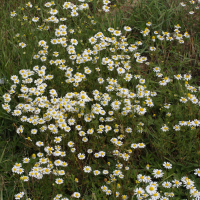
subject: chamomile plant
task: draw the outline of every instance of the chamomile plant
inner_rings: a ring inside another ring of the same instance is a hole
[[[178,23],[174,28],[174,32],[153,30],[151,21],[142,23],[147,27],[139,31],[144,40],[138,40],[134,38],[134,27],[119,24],[102,28],[101,22],[91,15],[100,7],[99,16],[103,15],[112,11],[112,5],[110,1],[94,1],[78,0],[78,2],[46,2],[40,7],[29,2],[19,9],[10,13],[12,20],[16,20],[16,25],[22,25],[21,33],[16,33],[15,37],[17,46],[21,54],[21,61],[29,67],[22,67],[17,74],[11,75],[10,80],[10,88],[6,88],[7,92],[3,96],[2,109],[13,118],[19,119],[20,123],[15,124],[16,132],[35,152],[32,156],[24,157],[12,167],[12,172],[18,177],[24,189],[15,195],[15,199],[36,199],[40,198],[51,199],[86,199],[88,195],[96,195],[97,199],[161,199],[180,198],[183,194],[192,199],[198,199],[200,194],[194,181],[185,174],[178,176],[173,165],[179,161],[183,163],[200,159],[196,151],[199,147],[198,136],[198,129],[200,122],[198,118],[198,111],[200,104],[198,95],[200,88],[192,82],[193,77],[190,70],[181,72],[168,71],[164,62],[158,62],[162,51],[166,60],[168,54],[166,47],[182,48],[190,36],[188,30],[182,30]],[[160,160],[168,159],[153,169],[145,160],[151,161],[156,155]],[[194,163],[194,174],[198,177],[200,173],[198,161]],[[31,39],[25,38],[29,34],[33,35]],[[92,3],[93,9],[89,8]],[[180,186],[182,193],[178,190]]]

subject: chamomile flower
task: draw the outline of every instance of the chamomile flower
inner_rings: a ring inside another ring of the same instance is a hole
[[[189,189],[194,186],[194,181],[193,181],[189,179],[190,180],[183,181],[183,183],[187,190],[188,189]]]
[[[184,74],[184,78],[183,76],[184,80],[188,80],[187,81],[192,79],[192,78],[191,74]]]
[[[132,30],[129,26],[125,26],[124,29],[126,31],[131,31]]]
[[[75,198],[80,198],[80,193],[79,192],[75,192],[71,195]]]
[[[29,163],[30,159],[28,158],[23,158],[23,163]]]
[[[75,146],[74,145],[74,142],[70,141],[69,143],[68,141],[68,146],[71,147]]]
[[[167,38],[170,34],[170,33],[162,31],[163,36],[167,36]]]
[[[181,39],[180,38],[179,43],[183,44],[184,42],[185,41]]]
[[[167,41],[172,41],[174,39],[170,36],[169,36],[167,37],[166,38]]]
[[[138,144],[134,143],[132,145],[131,143],[131,148],[136,149],[138,148]]]
[[[108,27],[108,31],[112,33],[113,31],[114,33],[114,29],[110,27],[109,29]]]
[[[109,9],[110,7],[106,5],[105,5],[101,8],[104,10],[102,11],[109,12]]]
[[[15,111],[11,114],[14,116],[20,116],[22,114],[21,110],[13,110]]]
[[[164,37],[160,35],[157,35],[157,38],[162,41],[163,39],[164,41]]]
[[[38,22],[39,21],[39,17],[35,17],[33,18],[32,19],[33,22]]]
[[[54,15],[56,15],[58,12],[59,11],[55,9],[51,9],[49,13],[49,14]]]
[[[109,171],[107,170],[103,170],[103,174],[109,174]]]
[[[12,11],[10,15],[12,16],[10,17],[15,17],[17,15],[16,11]]]
[[[93,172],[95,176],[99,175],[100,173],[100,171],[98,170],[94,170]]]
[[[146,108],[138,107],[137,110],[139,115],[144,115],[146,112]]]
[[[113,33],[113,35],[118,36],[122,35],[121,34],[121,31],[119,30],[115,30]]]
[[[106,193],[106,195],[111,195],[112,193],[112,191],[111,190],[107,190]]]
[[[184,36],[187,38],[191,37],[190,36],[187,31],[186,33],[185,31]]]
[[[101,188],[103,192],[107,192],[108,188],[108,187],[104,185],[102,186],[101,187]]]
[[[151,184],[149,185],[145,188],[147,192],[149,195],[153,195],[157,190],[157,187],[155,185]]]
[[[172,104],[165,103],[164,106],[164,108],[169,109],[171,105]]]
[[[136,195],[138,197],[142,196],[145,192],[144,189],[143,190],[140,186],[138,189],[137,187],[134,191],[134,195]]]
[[[182,76],[181,74],[176,74],[178,75],[174,75],[175,79],[180,80],[181,80]]]
[[[150,47],[150,51],[155,51],[157,49],[154,47]]]
[[[181,96],[180,102],[185,103],[188,101],[186,98],[182,97]]]
[[[55,182],[57,183],[55,184],[61,184],[65,181],[63,179],[59,178],[58,179],[57,178]]]
[[[78,156],[79,159],[81,160],[85,159],[85,154],[83,153],[84,154],[79,153]]]
[[[174,26],[176,29],[180,29],[182,27],[178,24]]]
[[[99,156],[103,157],[107,154],[103,151],[100,151],[99,154]]]
[[[146,145],[143,143],[138,143],[138,147],[141,148],[145,148]]]
[[[164,174],[160,168],[160,170],[158,169],[154,169],[152,174],[153,174],[155,178],[161,178]]]
[[[76,148],[71,148],[71,152],[74,153],[76,150]]]
[[[117,70],[118,74],[124,74],[125,73],[125,69],[121,67],[118,67]]]
[[[101,85],[104,81],[104,79],[102,78],[98,78],[99,85],[100,83]]]
[[[59,55],[59,52],[53,52],[53,56],[56,57],[60,56]]]
[[[147,22],[146,24],[147,26],[151,26],[153,24],[151,22]]]
[[[46,2],[44,6],[47,7],[51,7],[51,3],[47,2],[47,4]]]
[[[79,15],[78,12],[74,11],[72,11],[71,14],[72,17],[75,17]]]
[[[175,125],[174,127],[173,125],[173,129],[176,131],[179,131],[180,130],[180,126],[179,125]]]
[[[166,85],[168,83],[164,80],[162,81],[160,81],[159,84],[162,85]],[[156,73],[157,78],[158,77],[162,77],[164,75],[161,73]]]
[[[160,72],[161,68],[160,70],[160,67],[154,67],[153,70],[155,72]]]
[[[40,141],[39,141],[35,143],[37,144],[36,145],[39,147],[44,146],[44,143]]]
[[[27,47],[25,46],[27,45],[23,42],[19,43],[19,46],[23,48]]]
[[[171,188],[172,184],[170,182],[166,181],[165,180],[162,184],[163,187],[166,188]]]
[[[169,131],[169,129],[164,123],[164,126],[160,129],[164,132]]]
[[[90,39],[89,37],[89,41],[91,44],[95,44],[97,41],[97,39],[95,37],[91,37]]]
[[[122,200],[127,200],[129,198],[127,197],[129,196],[125,195],[120,196],[122,197]]]
[[[137,45],[140,46],[144,43],[140,42],[142,41],[138,41],[134,43]]]
[[[172,164],[168,162],[164,162],[163,165],[166,169],[171,169],[172,168]]]
[[[139,79],[139,83],[142,84],[146,83],[145,82],[145,79]]]
[[[184,7],[186,6],[186,4],[182,2],[179,4]]]
[[[92,170],[90,166],[85,166],[83,169],[85,173],[90,173]]]
[[[137,180],[140,182],[146,182],[146,176],[141,174],[138,174],[137,176]]]
[[[194,174],[200,176],[200,169],[199,168],[194,170]]]

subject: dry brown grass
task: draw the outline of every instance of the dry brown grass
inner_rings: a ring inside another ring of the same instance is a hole
[[[119,0],[117,0],[117,2],[120,6],[119,7],[121,11],[125,14],[125,17],[128,17],[126,16],[129,11],[130,13],[133,12],[134,8],[140,1],[141,0],[126,0],[122,3],[121,4]],[[114,7],[116,8],[111,9],[111,15],[115,16],[117,14],[118,8]]]
[[[108,5],[110,7],[110,11],[108,12],[110,23],[113,24],[116,16],[117,16],[119,12],[123,13],[123,18],[127,18],[131,15],[129,14],[134,12],[134,7],[138,4],[140,0],[124,0],[122,4],[120,1],[121,0],[117,0],[117,5],[118,5],[117,7],[115,3],[114,6],[112,3]],[[107,20],[105,14],[102,14],[102,12],[98,12],[96,15],[97,17],[101,17],[101,21],[103,22]],[[120,24],[120,25],[124,23],[123,19],[121,19]]]

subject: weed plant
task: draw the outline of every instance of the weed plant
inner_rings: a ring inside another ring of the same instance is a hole
[[[24,199],[28,200],[49,199],[82,199],[86,200],[93,199],[97,200],[102,199],[150,199],[154,200],[183,199],[200,199],[200,155],[199,128],[200,84],[198,79],[200,67],[199,62],[200,52],[199,43],[200,29],[199,0],[184,2],[168,0],[164,1],[158,0],[115,0],[111,1],[107,0],[73,0],[69,2],[58,0],[47,2],[40,0],[3,3],[1,13],[1,85],[0,89],[1,97],[1,150],[0,160],[1,182],[0,191],[1,199]]]

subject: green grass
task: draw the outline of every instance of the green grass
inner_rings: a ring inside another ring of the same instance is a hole
[[[199,129],[199,102],[196,105],[192,99],[199,101],[200,50],[199,42],[200,32],[200,20],[199,9],[195,9],[199,4],[197,0],[192,5],[188,0],[185,7],[180,6],[181,0],[172,1],[150,0],[131,1],[114,0],[109,3],[110,11],[105,13],[102,9],[103,2],[95,0],[88,2],[89,9],[78,11],[78,16],[72,17],[69,10],[62,9],[65,1],[61,0],[55,2],[52,8],[58,10],[57,18],[67,17],[67,21],[53,22],[45,22],[51,15],[43,0],[31,1],[33,7],[26,7],[27,0],[2,2],[0,21],[1,26],[0,37],[0,79],[4,79],[5,84],[0,84],[0,104],[5,105],[5,94],[10,93],[11,99],[8,103],[11,111],[7,113],[6,108],[0,107],[0,199],[11,200],[22,191],[26,193],[19,199],[63,199],[76,199],[71,196],[74,192],[79,192],[83,200],[95,199],[126,199],[125,194],[130,199],[137,199],[136,189],[145,190],[145,194],[151,195],[147,188],[150,183],[139,181],[138,175],[149,176],[153,182],[157,182],[157,195],[171,199],[196,199],[189,193],[195,189],[200,192],[200,182],[198,176],[194,174],[194,170],[199,169],[200,154]],[[35,81],[43,77],[47,87],[38,95],[30,92],[25,93],[32,99],[20,98],[24,86],[38,88]],[[34,124],[22,121],[21,116],[34,117],[46,120],[45,125],[56,124],[58,133],[54,134],[50,127],[45,131],[41,131],[42,124]],[[65,99],[65,104],[69,102],[76,111],[71,111],[64,104],[60,105],[59,98],[64,98],[67,93],[73,93],[83,99],[85,91],[90,100],[75,106],[72,101],[78,101],[76,97]],[[55,31],[62,24],[67,25],[66,48],[60,44],[52,44],[51,39],[63,37],[55,35]],[[41,180],[30,176],[30,172],[34,166],[38,170],[52,167],[51,172],[64,170],[65,175],[45,174]],[[18,104],[30,104],[30,102],[37,102],[30,107],[42,109],[39,113],[27,112],[23,109],[20,117],[12,114]],[[45,61],[33,58],[44,48],[38,44],[42,40],[46,41],[48,46]],[[31,83],[26,83],[20,74],[20,70],[29,70],[34,71]],[[67,154],[64,156],[48,155],[44,148],[48,146],[53,147],[55,153],[56,149]],[[178,23],[180,27],[180,34],[184,35],[188,31],[189,38],[183,36],[183,44],[176,40],[175,27]],[[182,182],[182,186],[166,188],[162,184],[166,181],[171,182],[176,179]],[[171,34],[172,41],[158,39],[155,30],[162,36],[164,31]],[[105,106],[93,93],[97,89],[101,98],[110,96],[110,100]],[[85,134],[87,142],[84,142],[76,125],[81,125],[84,132],[90,130],[92,134]],[[33,70],[34,66],[46,66],[45,77]],[[53,118],[47,119],[48,111],[47,106],[52,109],[55,104],[59,105],[56,109],[62,113],[48,114]],[[12,169],[17,163],[21,163],[25,173],[13,173]],[[89,39],[95,36],[100,31],[106,38],[97,39],[95,44],[90,44]],[[10,78],[16,74],[19,78],[19,83],[11,95],[11,87],[15,84]],[[67,47],[72,44],[71,39],[79,41],[73,53],[68,52]],[[65,68],[48,62],[58,59],[65,59]],[[108,27],[120,31],[125,38],[124,43],[122,38],[108,31]],[[164,173],[163,177],[157,178],[152,174],[154,169],[161,169]],[[114,62],[114,69],[108,68],[106,64],[101,61],[107,58]],[[117,169],[121,170],[124,177],[115,176],[115,182],[110,175]],[[43,101],[46,107],[38,104],[36,99],[40,96],[47,97],[48,102]],[[139,87],[146,92],[157,92],[156,96],[149,95],[141,97]],[[137,52],[148,60],[141,62],[137,61],[133,55]],[[75,75],[80,79],[78,87],[68,80]],[[67,167],[57,166],[54,162],[59,159],[68,163]],[[57,103],[53,102],[50,92],[54,88],[57,93]],[[61,126],[60,116],[72,130],[68,131]],[[173,127],[182,121],[186,122],[185,126],[180,126],[180,131],[175,131]],[[94,46],[103,42],[108,45],[99,49],[95,52]],[[76,63],[77,59],[72,59],[72,55],[82,56],[83,63]],[[194,188],[186,188],[182,177],[188,177],[185,181],[189,186],[194,180]],[[109,195],[100,188],[105,185],[113,192]],[[92,167],[92,172],[86,174],[83,169],[85,165]],[[108,131],[99,132],[99,125],[107,125]],[[126,68],[125,61],[131,66],[121,74],[118,67]],[[94,51],[85,61],[84,50]],[[124,55],[129,56],[115,61],[113,55]],[[95,158],[95,154],[101,151],[106,153],[104,157]],[[172,169],[166,169],[163,165],[164,161],[172,164]],[[134,149],[132,144],[145,144],[145,148],[138,148]],[[140,114],[137,109],[137,105],[146,110],[145,114]],[[78,153],[84,153],[86,158],[82,160],[78,158]],[[171,80],[165,85],[160,84],[163,78]],[[67,142],[74,141],[75,153]],[[105,111],[105,115],[98,113],[98,105]],[[56,178],[63,178],[63,184],[56,184]],[[110,141],[115,138],[123,143],[114,144]],[[49,25],[49,30],[39,30],[38,26],[44,27]],[[128,48],[134,44],[139,48],[132,51]],[[62,136],[61,142],[55,143],[55,137]],[[115,109],[112,104],[116,101],[121,106]],[[127,88],[129,94],[134,93],[137,97],[126,96]],[[155,70],[159,69],[163,76],[156,75]],[[48,158],[48,163],[42,164],[42,158]],[[39,17],[39,22],[33,22],[32,17]],[[174,77],[179,74],[183,75],[180,81]],[[166,131],[161,131],[165,124],[170,129]],[[29,163],[23,163],[23,158],[30,158]],[[130,81],[125,80],[126,75],[133,76]],[[17,131],[22,125],[24,129],[19,135]],[[127,25],[132,29],[130,32],[123,29]],[[74,5],[82,5],[79,1],[73,0]],[[70,125],[70,118],[75,119],[75,124]],[[47,80],[47,75],[54,75],[53,79]],[[95,176],[93,170],[99,170],[100,174]],[[24,181],[22,175],[29,177],[29,181]],[[19,46],[22,41],[27,45],[23,48]],[[149,31],[145,37],[142,33],[145,29]],[[16,11],[17,15],[11,18],[12,11]],[[37,134],[32,134],[31,129],[37,129]],[[39,141],[44,142],[44,146],[36,145]],[[191,79],[187,80],[183,76],[191,75]],[[53,52],[59,52],[58,57],[53,56]],[[186,99],[186,103],[179,101],[182,97]],[[115,150],[119,150],[119,156],[114,155]],[[149,47],[155,47],[157,51],[151,51]],[[103,174],[102,170],[108,170],[109,174]],[[22,16],[28,16],[28,21],[24,20]],[[104,82],[100,84],[99,78],[103,78]],[[152,26],[147,26],[146,22],[151,22]],[[88,149],[92,149],[93,153],[87,153]],[[116,164],[122,164],[122,168],[118,168]],[[131,157],[126,160],[122,155]],[[105,121],[106,117],[110,117],[110,121]],[[197,125],[189,126],[196,121]],[[74,29],[74,33],[70,33],[70,29]],[[114,48],[116,52],[112,52],[110,48]],[[116,42],[111,43],[115,36]],[[152,108],[148,103],[151,99]],[[140,40],[143,45],[137,45]],[[171,104],[168,109],[165,104]],[[107,114],[113,110],[113,115]],[[116,192],[121,194],[116,198]],[[155,42],[151,39],[155,35]],[[130,98],[130,105],[126,104]],[[168,196],[172,192],[174,197]],[[62,197],[55,196],[62,193]],[[117,84],[110,81],[114,79]],[[126,128],[131,128],[130,133]],[[188,13],[194,10],[194,14]],[[120,49],[120,45],[126,46]],[[86,114],[90,114],[89,120]],[[112,91],[108,90],[113,87]]]

